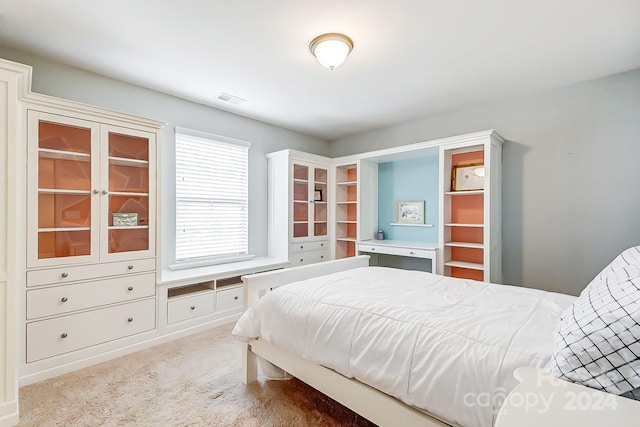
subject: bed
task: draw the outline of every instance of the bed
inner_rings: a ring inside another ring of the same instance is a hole
[[[576,297],[530,289],[450,278],[427,273],[368,266],[368,256],[356,257],[243,277],[247,309],[234,328],[233,334],[246,342],[244,383],[256,381],[258,360],[270,362],[264,369],[273,377],[273,365],[298,378],[379,425],[404,425],[484,427],[493,425],[503,401],[519,382],[512,376],[516,368],[546,369],[554,351],[553,332],[562,314],[575,303]]]

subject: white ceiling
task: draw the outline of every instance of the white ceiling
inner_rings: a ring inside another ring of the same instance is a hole
[[[313,2],[306,0],[0,0],[0,45],[37,54],[75,66],[329,140],[448,111],[608,75],[640,67],[640,0],[326,0]],[[308,44],[315,36],[328,32],[342,32],[354,40],[354,49],[344,65],[333,71],[321,67],[308,50]],[[238,106],[215,99],[222,91],[248,100]]]

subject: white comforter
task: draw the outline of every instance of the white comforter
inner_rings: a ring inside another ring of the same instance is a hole
[[[422,409],[449,423],[465,426],[491,426],[493,418],[493,405],[516,385],[512,375],[514,369],[521,366],[544,367],[549,362],[553,344],[552,332],[563,310],[571,304],[574,297],[530,289],[450,278],[427,273],[377,267],[365,267],[315,278],[283,286],[268,294],[242,315],[232,333],[242,339],[261,338],[313,362],[329,367],[346,376],[353,377],[409,404]]]

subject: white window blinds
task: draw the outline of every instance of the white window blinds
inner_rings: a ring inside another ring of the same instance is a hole
[[[195,261],[211,259],[212,263],[224,258],[246,255],[248,250],[248,151],[251,143],[197,131],[176,127],[176,262]]]

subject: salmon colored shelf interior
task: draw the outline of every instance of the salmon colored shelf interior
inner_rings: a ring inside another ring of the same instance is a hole
[[[484,221],[484,194],[475,194],[471,195],[458,195],[450,196],[451,215],[450,222],[464,224],[477,224],[482,225]],[[484,249],[476,248],[450,247],[450,260],[454,261],[480,264],[484,264]],[[452,242],[483,243],[484,230],[480,227],[452,227],[450,236]],[[451,156],[452,167],[461,166],[478,165],[484,163],[484,152],[482,150],[472,152],[455,154]],[[484,281],[484,271],[457,267],[450,267],[450,275],[454,277]]]
[[[38,234],[38,255],[39,259],[91,255],[91,230],[54,230],[58,228],[91,228],[92,192],[91,149],[91,129],[41,121],[38,127],[40,152],[38,162],[38,228],[45,229]],[[148,168],[149,152],[149,142],[146,138],[110,133],[108,156],[116,160],[108,164],[109,177],[108,192],[141,193],[137,195],[108,195],[108,225],[113,226],[112,213],[138,213],[138,226],[148,226],[149,208],[149,172]],[[112,253],[145,250],[149,249],[149,228],[109,229],[108,251]]]
[[[484,272],[480,270],[476,270],[463,268],[451,267],[451,272],[449,276],[457,278],[475,280],[480,281],[484,281]]]

